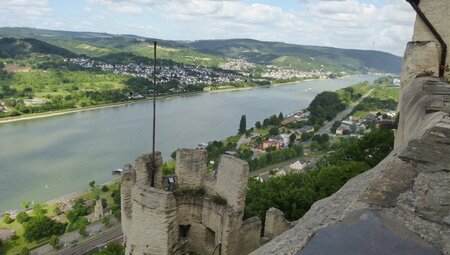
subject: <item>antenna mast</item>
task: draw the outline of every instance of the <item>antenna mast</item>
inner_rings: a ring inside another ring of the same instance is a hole
[[[157,43],[158,42],[154,41],[154,56],[153,77],[153,127],[152,138],[153,136],[152,143],[152,161],[151,182],[151,187],[154,187],[155,175],[156,170],[155,155],[155,144],[156,124],[156,70],[157,66],[156,59],[156,53]]]

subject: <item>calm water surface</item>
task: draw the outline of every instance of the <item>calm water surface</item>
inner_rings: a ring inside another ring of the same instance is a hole
[[[0,212],[9,209],[20,208],[20,201],[33,201],[43,202],[65,194],[88,188],[89,181],[94,180],[99,184],[112,180],[111,170],[133,162],[137,155],[151,151],[151,136],[152,102],[144,102],[131,105],[96,110],[14,123],[0,124]],[[157,101],[157,129],[156,148],[162,152],[165,159],[177,148],[186,147],[195,147],[198,143],[222,139],[236,133],[241,115],[246,114],[248,127],[272,114],[289,113],[308,106],[317,93],[327,90],[336,90],[364,80],[373,81],[377,76],[352,76],[344,79],[312,81],[290,85],[241,91],[181,96]],[[310,91],[304,90],[311,87]]]

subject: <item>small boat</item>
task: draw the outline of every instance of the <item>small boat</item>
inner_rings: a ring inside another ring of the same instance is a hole
[[[112,175],[121,175],[123,171],[123,169],[121,168],[117,168],[112,171]]]

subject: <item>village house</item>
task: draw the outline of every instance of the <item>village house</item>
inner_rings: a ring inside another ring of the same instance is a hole
[[[283,147],[283,142],[278,140],[270,139],[268,140],[263,141],[262,145],[262,149],[264,149],[264,150],[268,148],[273,147],[277,149],[279,149]]]
[[[26,106],[37,105],[41,105],[46,104],[46,101],[40,100],[42,99],[34,98],[32,99],[24,99],[24,103]]]
[[[303,170],[307,167],[308,163],[304,161],[297,161],[289,165],[289,168],[292,170],[290,171],[300,172],[305,171]]]

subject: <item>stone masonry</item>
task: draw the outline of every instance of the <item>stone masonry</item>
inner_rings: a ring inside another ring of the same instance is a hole
[[[175,175],[170,178],[176,182],[169,184],[169,176],[163,178],[161,172],[162,158],[160,153],[155,153],[155,165],[151,154],[145,154],[138,157],[134,166],[126,165],[123,169],[121,192],[122,200],[122,228],[126,245],[126,254],[185,254],[190,251],[200,254],[248,254],[263,243],[293,226],[285,220],[283,214],[279,210],[272,208],[267,212],[266,235],[261,238],[261,221],[257,216],[243,220],[247,184],[249,176],[248,164],[240,159],[227,155],[222,155],[217,171],[209,171],[206,165],[207,155],[205,150],[197,149],[180,149],[177,151]],[[155,167],[155,185],[151,188],[150,181],[154,165]]]

